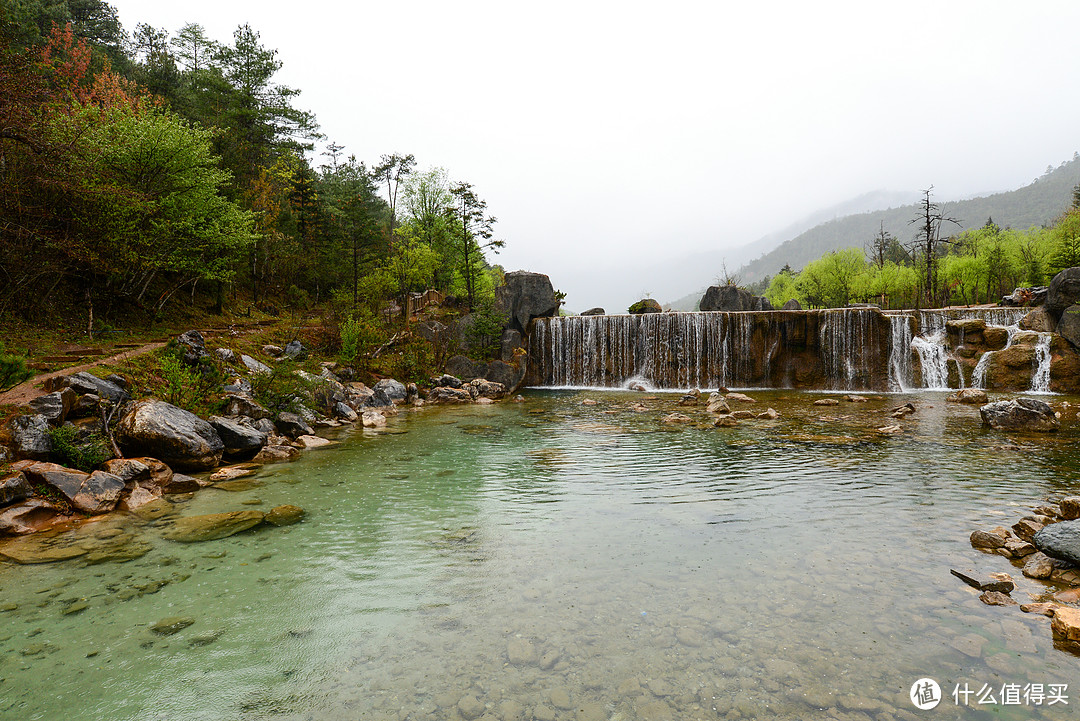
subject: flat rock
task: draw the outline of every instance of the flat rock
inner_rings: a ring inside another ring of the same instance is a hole
[[[1018,605],[1017,602],[1005,593],[997,591],[984,591],[979,597],[982,602],[988,605],[1001,606],[1013,606]]]
[[[725,395],[726,400],[744,403],[756,403],[756,400],[744,394],[736,392],[730,392]]]
[[[946,398],[946,401],[967,404],[974,404],[979,405],[988,403],[988,397],[985,391],[980,389],[969,388],[960,390]]]
[[[1018,539],[1010,539],[1006,541],[1004,548],[1012,558],[1022,558],[1030,555],[1036,553],[1037,549],[1029,542]]]
[[[262,522],[265,514],[258,511],[249,510],[184,517],[174,520],[163,534],[167,539],[185,543],[209,541],[227,537],[248,529]]]
[[[839,400],[830,398],[826,398],[824,399],[819,399],[814,401],[812,405],[819,406],[834,406],[839,405]]]
[[[509,640],[507,644],[507,656],[510,663],[516,665],[526,665],[535,663],[538,658],[538,653],[534,645],[530,640],[522,638],[514,637]]]
[[[251,461],[263,464],[296,460],[301,455],[300,450],[294,447],[285,445],[266,445]]]
[[[693,420],[691,417],[681,413],[672,413],[663,417],[660,421],[666,424],[683,423],[692,422]]]
[[[245,354],[241,354],[240,359],[242,363],[247,369],[251,373],[254,375],[268,375],[272,373],[272,369],[268,366],[250,356]]]
[[[0,556],[20,564],[34,564],[51,563],[75,558],[86,554],[88,549],[79,545],[62,545],[48,538],[29,537],[0,546]]]
[[[1069,562],[1074,565],[1080,565],[1080,520],[1068,520],[1048,525],[1035,533],[1032,541],[1037,548],[1048,556]]]
[[[981,591],[992,591],[1008,593],[1014,589],[1015,585],[1008,574],[1000,573],[985,575],[972,571],[959,571],[951,568],[951,574],[962,580],[968,585]]]
[[[237,479],[253,475],[258,471],[258,466],[254,464],[244,464],[240,465],[221,467],[209,476],[208,480],[215,483]]]
[[[738,421],[730,414],[719,414],[712,425],[715,427],[734,427],[738,425]]]
[[[328,439],[313,435],[302,435],[296,439],[305,449],[309,449],[323,447],[331,445],[335,445],[335,442]]]

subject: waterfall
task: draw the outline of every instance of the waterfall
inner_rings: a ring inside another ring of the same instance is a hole
[[[889,316],[891,328],[891,338],[889,364],[889,391],[907,391],[912,376],[911,349],[913,338],[912,332],[913,318],[907,315],[895,314]]]
[[[985,388],[985,377],[987,368],[992,354],[1000,351],[990,351],[983,354],[980,358],[974,369],[972,377],[972,387],[981,389]],[[1007,325],[1006,329],[1008,333],[1006,344],[1002,351],[1011,347],[1015,336],[1019,329],[1019,325]]]
[[[948,389],[948,356],[945,344],[945,331],[941,330],[928,337],[918,336],[912,340],[911,347],[916,350],[919,355],[922,375],[922,387],[929,389]]]
[[[1036,393],[1050,393],[1051,348],[1052,333],[1040,333],[1038,342],[1035,348],[1035,371],[1032,377],[1031,392]]]

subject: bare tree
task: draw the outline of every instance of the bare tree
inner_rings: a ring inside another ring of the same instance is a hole
[[[924,197],[919,203],[920,213],[908,223],[917,227],[916,233],[911,245],[912,250],[922,255],[924,277],[923,278],[926,302],[933,307],[936,300],[937,255],[939,251],[939,244],[952,242],[947,238],[941,238],[941,226],[948,222],[960,228],[961,221],[946,215],[940,204],[931,201],[932,186],[922,191]]]

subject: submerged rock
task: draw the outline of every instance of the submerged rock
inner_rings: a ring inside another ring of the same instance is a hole
[[[150,626],[149,629],[154,633],[160,635],[172,635],[195,623],[195,619],[187,617],[168,617],[160,620]]]
[[[303,508],[293,505],[286,504],[275,507],[265,514],[265,521],[275,526],[287,526],[297,523],[305,517],[306,513]]]
[[[998,430],[1017,430],[1035,432],[1052,432],[1059,429],[1060,423],[1049,405],[1041,401],[1023,398],[990,403],[979,408],[984,425]]]
[[[54,520],[59,513],[58,509],[46,500],[38,498],[30,498],[24,502],[7,508],[0,512],[0,535],[23,535],[37,532]]]
[[[163,534],[167,539],[184,543],[200,542],[224,538],[248,529],[262,522],[265,516],[262,512],[249,510],[184,517],[174,520]]]

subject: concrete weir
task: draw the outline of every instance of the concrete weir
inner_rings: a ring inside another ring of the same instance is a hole
[[[716,312],[677,312],[636,315],[575,316],[535,319],[529,335],[529,371],[525,384],[536,387],[623,387],[634,378],[653,388],[763,387],[861,391],[900,391],[916,388],[961,388],[973,385],[975,361],[994,352],[994,348],[973,345],[983,337],[975,332],[965,338],[964,327],[1014,329],[1027,309],[997,308],[885,311],[873,307],[819,310]],[[1049,360],[1043,359],[1045,367],[1032,367],[1032,377],[1015,390],[1049,390]]]

